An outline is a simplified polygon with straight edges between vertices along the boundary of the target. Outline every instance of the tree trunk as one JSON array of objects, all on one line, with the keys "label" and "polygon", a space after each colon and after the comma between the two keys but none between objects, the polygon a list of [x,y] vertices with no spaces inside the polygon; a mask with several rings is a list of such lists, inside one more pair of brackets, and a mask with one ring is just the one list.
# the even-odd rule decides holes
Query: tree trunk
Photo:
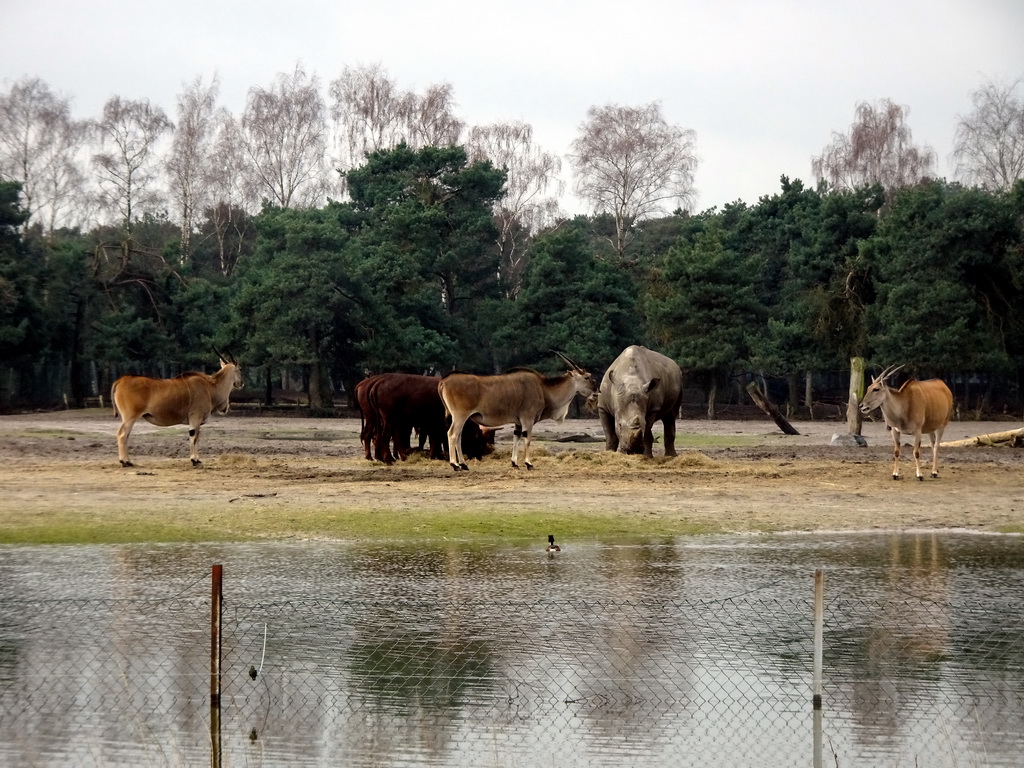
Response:
[{"label": "tree trunk", "polygon": [[860,357],[855,357],[850,360],[851,369],[847,410],[847,423],[849,434],[860,435],[862,429],[863,417],[858,407],[864,393],[864,359]]},{"label": "tree trunk", "polygon": [[798,374],[794,372],[790,372],[787,376],[789,413],[795,412],[799,405],[799,397]]},{"label": "tree trunk", "polygon": [[746,390],[754,401],[764,412],[770,416],[785,434],[796,435],[800,434],[767,399],[763,396],[756,383],[752,381],[746,386]]},{"label": "tree trunk", "polygon": [[321,360],[316,360],[310,365],[309,374],[309,386],[308,391],[310,408],[327,409],[333,408],[333,400],[326,367]]},{"label": "tree trunk", "polygon": [[89,392],[84,365],[85,349],[86,303],[85,298],[79,297],[76,305],[74,335],[71,346],[70,375],[70,384],[72,400],[76,407],[83,407]]},{"label": "tree trunk", "polygon": [[6,411],[10,409],[13,401],[13,368],[4,365],[0,365],[0,410]]},{"label": "tree trunk", "polygon": [[717,395],[717,384],[712,384],[707,394],[707,417],[710,421],[716,419],[716,412],[715,403]]}]

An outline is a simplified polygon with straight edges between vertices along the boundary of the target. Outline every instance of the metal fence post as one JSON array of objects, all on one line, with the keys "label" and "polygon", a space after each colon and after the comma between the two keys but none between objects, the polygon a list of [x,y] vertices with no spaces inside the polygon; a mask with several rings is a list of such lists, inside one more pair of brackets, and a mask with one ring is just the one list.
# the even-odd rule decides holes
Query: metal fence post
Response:
[{"label": "metal fence post", "polygon": [[814,630],[813,695],[812,699],[813,713],[813,768],[822,768],[823,749],[822,726],[822,678],[823,656],[824,570],[818,568],[815,572],[814,601]]},{"label": "metal fence post", "polygon": [[211,718],[210,722],[211,742],[211,768],[221,768],[221,742],[220,725],[222,638],[222,564],[214,564],[212,568],[211,646],[210,655],[210,696]]}]

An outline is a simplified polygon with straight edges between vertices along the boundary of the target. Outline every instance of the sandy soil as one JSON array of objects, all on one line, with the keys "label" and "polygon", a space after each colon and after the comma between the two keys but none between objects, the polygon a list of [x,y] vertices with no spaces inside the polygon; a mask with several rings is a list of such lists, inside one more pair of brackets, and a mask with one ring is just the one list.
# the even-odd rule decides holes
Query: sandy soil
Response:
[{"label": "sandy soil", "polygon": [[[495,510],[577,511],[688,522],[728,532],[956,528],[990,531],[1024,531],[1024,449],[1003,447],[952,448],[940,450],[940,478],[915,481],[909,448],[904,450],[901,482],[891,480],[891,441],[882,423],[865,423],[866,447],[830,447],[831,436],[846,429],[839,421],[794,422],[800,436],[785,436],[769,421],[679,421],[678,458],[663,459],[659,442],[654,460],[604,453],[599,423],[592,419],[540,424],[535,435],[533,471],[510,468],[511,430],[499,434],[497,454],[457,474],[446,463],[418,458],[389,467],[364,460],[358,439],[359,419],[266,418],[234,413],[210,420],[199,443],[204,465],[194,469],[189,462],[186,429],[137,425],[129,444],[135,467],[119,467],[114,436],[119,422],[104,410],[0,416],[0,489],[6,526],[38,521],[55,512],[97,515],[108,509],[133,510],[167,516],[215,512],[235,505],[264,514],[300,515],[309,510]],[[946,430],[946,441],[1015,428],[1014,422],[955,422]]]}]

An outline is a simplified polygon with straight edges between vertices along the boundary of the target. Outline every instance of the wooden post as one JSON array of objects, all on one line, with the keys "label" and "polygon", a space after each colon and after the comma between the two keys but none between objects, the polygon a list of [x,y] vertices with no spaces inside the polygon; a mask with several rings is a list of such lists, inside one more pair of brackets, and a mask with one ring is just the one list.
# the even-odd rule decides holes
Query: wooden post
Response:
[{"label": "wooden post", "polygon": [[847,422],[849,434],[860,435],[862,429],[863,417],[859,409],[859,405],[864,393],[865,386],[864,381],[864,374],[865,370],[864,359],[860,357],[855,357],[850,360],[851,367],[847,413]]},{"label": "wooden post", "polygon": [[762,394],[757,386],[756,382],[752,381],[746,385],[746,390],[755,403],[768,415],[772,418],[779,427],[785,434],[794,435],[800,434],[785,418]]},{"label": "wooden post", "polygon": [[212,597],[211,620],[210,686],[210,698],[211,706],[220,706],[221,684],[222,636],[221,628],[222,612],[222,580],[223,566],[215,563],[212,568]]}]

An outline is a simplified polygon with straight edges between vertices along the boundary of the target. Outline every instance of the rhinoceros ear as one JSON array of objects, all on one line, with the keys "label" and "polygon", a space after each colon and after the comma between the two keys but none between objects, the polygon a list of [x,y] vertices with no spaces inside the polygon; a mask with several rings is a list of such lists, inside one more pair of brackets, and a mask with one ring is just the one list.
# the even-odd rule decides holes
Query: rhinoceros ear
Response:
[{"label": "rhinoceros ear", "polygon": [[648,393],[654,390],[658,385],[661,380],[657,378],[653,378],[648,384],[646,390]]}]

